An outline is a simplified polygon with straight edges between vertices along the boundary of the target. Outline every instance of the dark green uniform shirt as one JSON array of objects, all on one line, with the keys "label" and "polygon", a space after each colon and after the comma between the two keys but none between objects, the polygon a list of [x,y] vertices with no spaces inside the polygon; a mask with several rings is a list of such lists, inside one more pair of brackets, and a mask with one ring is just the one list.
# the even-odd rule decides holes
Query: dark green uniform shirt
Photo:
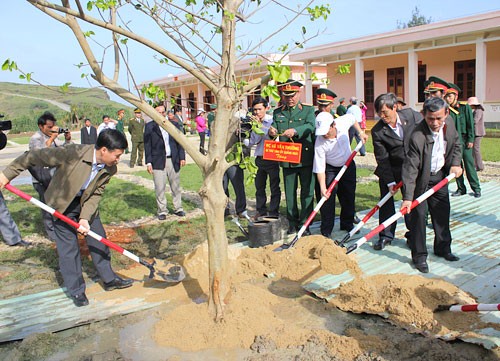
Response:
[{"label": "dark green uniform shirt", "polygon": [[280,165],[285,168],[312,166],[314,157],[315,125],[314,107],[309,105],[304,105],[299,102],[295,107],[291,108],[284,106],[276,109],[273,114],[273,120],[272,127],[277,128],[278,134],[282,134],[287,129],[292,128],[296,130],[296,136],[291,138],[280,136],[280,141],[285,142],[293,142],[302,144],[301,163],[297,164],[285,162],[280,162]]},{"label": "dark green uniform shirt", "polygon": [[474,121],[472,109],[466,102],[459,102],[452,108],[450,108],[450,113],[455,122],[455,125],[460,136],[461,140],[465,144],[474,142],[475,132],[474,125]]}]

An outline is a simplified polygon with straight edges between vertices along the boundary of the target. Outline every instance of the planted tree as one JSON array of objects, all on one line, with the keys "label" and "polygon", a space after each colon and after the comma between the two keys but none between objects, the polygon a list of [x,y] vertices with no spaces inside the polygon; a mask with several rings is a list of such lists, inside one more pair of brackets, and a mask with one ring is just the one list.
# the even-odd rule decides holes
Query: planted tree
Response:
[{"label": "planted tree", "polygon": [[[254,89],[261,86],[261,94],[279,98],[276,82],[286,82],[291,70],[281,65],[279,60],[268,66],[269,72],[264,76],[238,79],[235,74],[235,65],[239,60],[253,56],[257,67],[263,59],[263,47],[269,39],[285,30],[289,31],[291,24],[305,17],[309,20],[326,19],[330,11],[329,6],[315,5],[313,1],[291,5],[274,1],[264,3],[259,0],[186,0],[182,1],[168,0],[98,0],[85,2],[62,0],[60,5],[42,0],[26,0],[47,15],[69,27],[83,51],[86,61],[78,66],[90,70],[89,75],[103,86],[140,109],[162,127],[183,146],[201,170],[204,180],[200,193],[207,221],[207,233],[209,252],[209,308],[217,321],[224,315],[224,302],[230,289],[227,250],[228,245],[224,223],[224,211],[227,201],[223,195],[222,180],[225,172],[231,165],[242,162],[241,146],[234,134],[241,120],[234,115],[242,99]],[[152,107],[152,102],[165,100],[165,91],[152,83],[140,88],[132,73],[132,67],[127,60],[127,46],[130,41],[134,41],[155,52],[157,61],[175,66],[188,72],[212,92],[219,107],[212,128],[208,154],[204,155],[189,143],[183,134],[168,122],[163,123],[164,118]],[[284,56],[318,34],[309,35],[305,26],[295,26],[299,31],[298,37],[278,49]],[[261,10],[283,15],[283,21],[272,24],[251,23],[251,18]],[[164,36],[160,41],[154,41],[151,34],[141,34],[141,22],[153,21]],[[261,34],[256,42],[238,43],[242,38],[236,29],[243,24],[251,34]],[[99,31],[109,32],[109,46],[104,46],[95,39]],[[125,86],[120,83],[122,69],[127,74]],[[112,49],[112,67],[106,63],[109,53],[108,49]],[[4,68],[12,67],[13,61],[4,62]],[[128,22],[136,18],[138,22]]]}]

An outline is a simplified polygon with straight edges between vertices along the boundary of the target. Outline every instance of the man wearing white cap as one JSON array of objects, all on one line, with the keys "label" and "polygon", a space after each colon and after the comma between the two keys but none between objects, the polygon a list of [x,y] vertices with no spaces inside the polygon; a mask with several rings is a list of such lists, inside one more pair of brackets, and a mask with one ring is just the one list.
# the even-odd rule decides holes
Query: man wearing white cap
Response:
[{"label": "man wearing white cap", "polygon": [[337,194],[341,206],[340,221],[340,229],[348,231],[352,230],[355,210],[356,167],[353,160],[340,180],[337,186],[329,196],[327,193],[328,187],[340,171],[343,166],[347,161],[351,153],[349,137],[349,129],[352,125],[361,136],[361,140],[364,144],[369,136],[363,133],[353,114],[347,114],[334,120],[333,116],[327,112],[320,112],[316,118],[316,132],[315,151],[313,167],[313,172],[316,173],[322,196],[328,198],[321,210],[321,234],[326,237],[330,237],[332,231],[334,226],[335,212],[335,195]]}]

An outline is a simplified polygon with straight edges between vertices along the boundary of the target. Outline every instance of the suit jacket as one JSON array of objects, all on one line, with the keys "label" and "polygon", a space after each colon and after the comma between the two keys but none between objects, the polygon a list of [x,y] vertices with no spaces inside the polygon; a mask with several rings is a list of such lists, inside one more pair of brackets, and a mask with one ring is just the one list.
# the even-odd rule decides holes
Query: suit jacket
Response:
[{"label": "suit jacket", "polygon": [[[94,145],[80,145],[72,144],[64,147],[53,147],[34,150],[26,152],[15,160],[3,170],[3,174],[10,180],[14,178],[24,170],[31,166],[57,167],[55,173],[45,193],[45,199],[47,204],[63,214],[64,212],[77,195],[82,187],[89,177],[91,172],[94,152]],[[97,212],[98,206],[106,185],[110,179],[117,171],[116,165],[110,167],[106,166],[98,172],[96,176],[84,191],[81,197],[81,209],[80,218],[85,219],[90,221]]]},{"label": "suit jacket", "polygon": [[378,121],[371,131],[372,138],[377,165],[375,173],[379,178],[381,184],[388,184],[393,182],[397,183],[401,178],[401,171],[404,160],[408,151],[410,136],[414,129],[416,124],[423,120],[422,114],[409,108],[407,108],[397,112],[401,121],[403,129],[403,139],[400,138],[382,119]]},{"label": "suit jacket", "polygon": [[[146,124],[144,134],[144,147],[146,164],[151,163],[154,170],[165,170],[166,158],[165,142],[160,127],[154,120]],[[180,161],[185,159],[185,151],[172,136],[169,136],[169,140],[170,152],[173,165],[176,172],[180,171]]]},{"label": "suit jacket", "polygon": [[[426,122],[422,121],[416,126],[409,142],[409,151],[403,164],[402,175],[403,186],[402,191],[404,200],[413,200],[425,192],[429,183],[432,154],[432,150],[434,143],[431,131]],[[455,127],[454,122],[449,116],[445,119],[444,140],[446,142],[445,159],[445,163],[442,169],[447,176],[451,166],[460,166],[462,157],[462,148],[458,133]]]},{"label": "suit jacket", "polygon": [[139,122],[135,119],[137,118],[133,118],[129,120],[128,129],[128,130],[131,135],[131,141],[135,143],[139,143],[143,142],[144,133],[145,125],[144,119],[141,118]]},{"label": "suit jacket", "polygon": [[97,131],[95,127],[93,126],[90,127],[90,135],[86,128],[85,126],[81,128],[81,144],[95,144],[97,139]]},{"label": "suit jacket", "polygon": [[273,116],[273,121],[272,126],[277,129],[279,135],[289,128],[293,128],[297,131],[297,135],[292,138],[284,137],[280,137],[280,141],[285,142],[293,142],[302,144],[301,163],[296,164],[285,162],[280,162],[280,165],[284,168],[291,168],[309,166],[313,166],[315,133],[316,125],[315,120],[314,107],[309,105],[298,103],[292,110],[285,106],[275,109]]}]

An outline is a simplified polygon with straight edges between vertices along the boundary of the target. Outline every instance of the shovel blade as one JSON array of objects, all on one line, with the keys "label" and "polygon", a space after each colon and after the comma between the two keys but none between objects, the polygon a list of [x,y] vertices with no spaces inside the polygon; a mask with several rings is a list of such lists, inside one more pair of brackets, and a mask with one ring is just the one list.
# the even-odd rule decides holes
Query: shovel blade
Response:
[{"label": "shovel blade", "polygon": [[160,266],[156,266],[155,279],[159,281],[171,283],[176,283],[180,282],[184,280],[186,276],[185,272],[182,266],[175,264],[170,263],[169,265]]}]

